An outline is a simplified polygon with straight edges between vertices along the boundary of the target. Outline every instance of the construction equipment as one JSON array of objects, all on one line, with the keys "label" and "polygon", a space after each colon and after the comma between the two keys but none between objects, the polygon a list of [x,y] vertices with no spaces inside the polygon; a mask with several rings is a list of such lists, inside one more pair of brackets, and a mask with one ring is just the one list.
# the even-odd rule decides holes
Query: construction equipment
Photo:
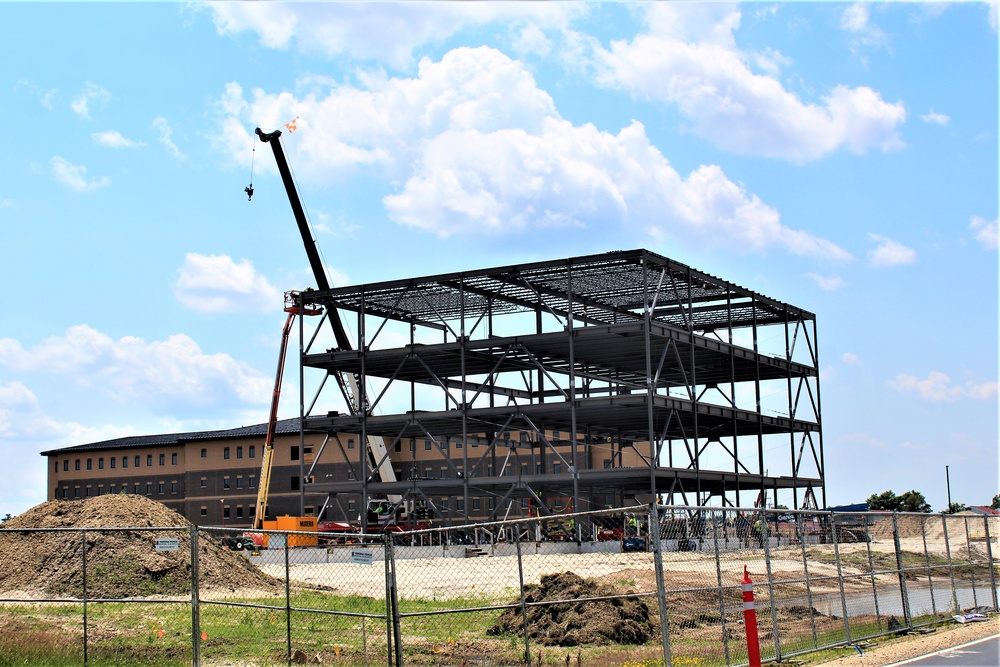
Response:
[{"label": "construction equipment", "polygon": [[[330,285],[292,176],[280,142],[281,130],[266,133],[257,127],[255,132],[262,142],[270,145],[296,221],[317,286],[321,290],[329,290]],[[396,482],[395,476],[384,440],[380,437],[368,436],[366,444],[373,478],[385,482]],[[335,378],[352,413],[356,414],[367,408],[359,400],[359,379],[353,374],[333,373]],[[331,326],[338,350],[352,350],[352,344],[335,309],[328,309],[326,314]],[[391,495],[385,499],[395,506],[400,502],[401,496]],[[260,488],[266,487],[262,476]],[[362,530],[366,531],[367,527],[362,520]]]},{"label": "construction equipment", "polygon": [[288,314],[283,328],[276,374],[262,457],[262,462],[253,525],[254,529],[262,529],[265,518],[273,459],[273,447],[278,415],[278,411],[288,339],[294,321],[296,316],[313,316],[321,314],[321,310],[315,309],[301,308],[299,292],[286,292],[285,297],[285,306],[284,311]]}]

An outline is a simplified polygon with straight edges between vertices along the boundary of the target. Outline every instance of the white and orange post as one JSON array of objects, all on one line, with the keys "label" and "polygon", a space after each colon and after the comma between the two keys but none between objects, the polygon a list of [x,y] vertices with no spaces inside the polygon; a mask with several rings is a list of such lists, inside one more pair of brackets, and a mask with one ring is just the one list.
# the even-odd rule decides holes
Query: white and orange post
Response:
[{"label": "white and orange post", "polygon": [[748,655],[749,667],[760,667],[761,663],[757,621],[753,588],[753,583],[750,578],[747,566],[744,566],[744,577],[741,583],[742,587],[745,627]]}]

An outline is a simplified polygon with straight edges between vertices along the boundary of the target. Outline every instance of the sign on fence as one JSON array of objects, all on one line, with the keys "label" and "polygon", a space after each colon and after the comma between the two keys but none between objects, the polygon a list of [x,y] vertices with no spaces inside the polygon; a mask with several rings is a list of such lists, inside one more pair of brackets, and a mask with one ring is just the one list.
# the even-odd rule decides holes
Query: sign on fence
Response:
[{"label": "sign on fence", "polygon": [[155,551],[177,551],[179,548],[179,538],[156,538],[155,543]]},{"label": "sign on fence", "polygon": [[365,565],[371,565],[373,561],[373,554],[371,551],[363,550],[351,550],[351,562],[353,563]]}]

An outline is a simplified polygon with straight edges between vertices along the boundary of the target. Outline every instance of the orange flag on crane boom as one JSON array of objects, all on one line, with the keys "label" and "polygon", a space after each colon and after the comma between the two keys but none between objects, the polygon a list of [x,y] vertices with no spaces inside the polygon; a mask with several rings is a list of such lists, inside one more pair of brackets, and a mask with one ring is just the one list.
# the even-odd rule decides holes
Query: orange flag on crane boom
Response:
[{"label": "orange flag on crane boom", "polygon": [[285,127],[289,133],[293,133],[298,129],[297,124],[298,116],[289,122],[290,123],[285,124]]}]

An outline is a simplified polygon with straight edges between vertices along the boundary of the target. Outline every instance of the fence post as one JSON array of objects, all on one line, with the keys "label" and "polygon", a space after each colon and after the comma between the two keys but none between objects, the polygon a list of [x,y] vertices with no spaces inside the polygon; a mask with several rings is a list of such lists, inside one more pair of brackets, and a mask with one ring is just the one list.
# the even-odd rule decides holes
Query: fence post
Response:
[{"label": "fence post", "polygon": [[841,599],[843,618],[845,629],[845,641],[851,643],[851,635],[849,618],[845,590],[843,568],[839,548],[839,541],[837,533],[837,515],[831,512],[828,516],[832,530],[831,534],[835,550],[835,558],[837,567],[839,591]]},{"label": "fence post", "polygon": [[759,639],[752,580],[750,578],[747,566],[744,565],[744,577],[741,582],[744,614],[745,628],[749,667],[761,667],[761,662],[759,644]]},{"label": "fence post", "polygon": [[529,630],[526,609],[522,553],[520,535],[520,526],[514,529],[519,579],[519,591],[523,625],[525,650],[524,655],[524,662],[527,667],[531,665]]},{"label": "fence post", "polygon": [[932,568],[930,562],[929,553],[927,545],[926,520],[926,516],[921,516],[921,529],[926,569],[927,571],[928,585],[930,593],[930,599],[933,618],[936,620],[938,616],[934,591]]},{"label": "fence post", "polygon": [[797,530],[799,536],[805,579],[807,598],[810,611],[811,630],[813,639],[814,648],[818,648],[818,639],[812,594],[810,577],[806,547],[806,538],[803,514],[796,514]]},{"label": "fence post", "polygon": [[871,581],[877,626],[881,632],[882,628],[879,601],[878,589],[875,572],[876,570],[871,545],[872,540],[870,519],[867,513],[864,517],[865,537],[869,568],[869,572]]},{"label": "fence post", "polygon": [[902,607],[904,616],[905,626],[908,629],[912,628],[912,621],[906,585],[903,559],[897,519],[897,512],[893,511],[892,517],[894,548],[895,552]]},{"label": "fence post", "polygon": [[189,527],[189,534],[191,566],[191,608],[192,630],[192,667],[199,667],[200,663],[200,614],[199,581],[200,576],[198,555],[199,549],[197,526],[193,525]]},{"label": "fence post", "polygon": [[770,551],[769,547],[770,533],[769,518],[765,508],[761,508],[761,514],[763,519],[762,524],[762,535],[766,569],[768,580],[767,584],[768,588],[773,631],[775,654],[775,662],[781,663],[782,657],[780,639],[780,630],[777,615],[777,610],[775,598],[775,591],[773,583],[773,573],[770,558]]},{"label": "fence post", "polygon": [[989,529],[989,516],[983,516],[984,526],[984,530],[990,577],[990,583],[994,610],[1000,610],[1000,602],[998,602],[997,583],[991,545],[991,537]]},{"label": "fence post", "polygon": [[952,613],[956,614],[961,611],[958,600],[954,572],[954,565],[950,548],[950,541],[948,533],[947,519],[947,515],[942,514],[943,536],[945,541],[946,555],[948,563],[952,600]]},{"label": "fence post", "polygon": [[83,650],[84,666],[88,665],[88,615],[87,600],[88,596],[87,587],[87,551],[86,530],[81,530],[82,546],[82,592],[83,614]]},{"label": "fence post", "polygon": [[974,558],[968,524],[969,518],[966,516],[963,521],[964,525],[968,559],[970,577],[973,601],[973,608],[979,608],[976,588],[975,569]]},{"label": "fence post", "polygon": [[[720,547],[719,546],[718,531],[719,527],[716,521],[713,521],[713,536],[715,556],[715,561],[717,573],[717,583],[719,594],[720,615],[724,653],[727,666],[731,664],[730,659],[726,622],[726,617],[724,591],[721,569]],[[721,509],[721,518],[723,530],[723,538],[725,541],[726,514],[725,509]]]},{"label": "fence post", "polygon": [[395,558],[393,534],[384,532],[383,539],[387,584],[387,594],[386,598],[388,618],[390,625],[390,644],[387,648],[387,658],[389,666],[392,667],[394,656],[396,667],[402,667],[403,663],[402,656],[400,618],[398,607],[398,599],[397,582],[395,572]]},{"label": "fence post", "polygon": [[661,623],[661,640],[665,667],[671,667],[672,663],[669,630],[669,621],[665,597],[666,589],[663,574],[662,551],[662,533],[658,516],[658,504],[655,498],[650,505],[650,512],[648,517],[648,526],[647,537],[653,544],[654,564],[657,587],[657,594]]},{"label": "fence post", "polygon": [[286,638],[287,660],[288,667],[291,667],[292,659],[291,612],[290,589],[290,568],[289,564],[290,542],[290,534],[286,532],[284,535],[284,563],[285,575],[286,629]]}]

